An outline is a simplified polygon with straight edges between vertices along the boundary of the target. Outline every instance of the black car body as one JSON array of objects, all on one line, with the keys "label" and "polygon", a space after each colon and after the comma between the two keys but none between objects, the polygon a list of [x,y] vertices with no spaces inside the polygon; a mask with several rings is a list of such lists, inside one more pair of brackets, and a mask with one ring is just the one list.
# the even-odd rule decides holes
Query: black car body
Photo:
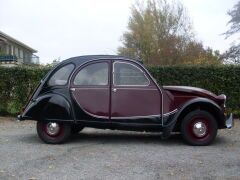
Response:
[{"label": "black car body", "polygon": [[24,109],[23,113],[17,117],[20,120],[28,119],[37,121],[37,129],[39,137],[47,143],[61,143],[73,132],[77,132],[81,130],[85,127],[91,127],[105,129],[113,129],[143,131],[157,131],[162,132],[162,137],[167,138],[173,131],[182,133],[184,139],[189,143],[193,145],[206,145],[211,143],[214,139],[217,133],[217,129],[232,128],[232,116],[227,120],[224,113],[225,109],[226,95],[220,95],[218,96],[206,90],[198,88],[178,86],[159,86],[152,76],[144,67],[140,61],[119,56],[101,55],[97,56],[83,56],[71,58],[62,62],[50,71],[43,79],[38,86]]}]

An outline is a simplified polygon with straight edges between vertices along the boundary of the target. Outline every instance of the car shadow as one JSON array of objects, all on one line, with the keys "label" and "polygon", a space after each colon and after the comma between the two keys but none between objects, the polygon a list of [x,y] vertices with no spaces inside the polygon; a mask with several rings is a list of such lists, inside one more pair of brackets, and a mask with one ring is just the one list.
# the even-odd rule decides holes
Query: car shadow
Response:
[{"label": "car shadow", "polygon": [[90,142],[96,142],[104,144],[174,144],[184,144],[183,142],[180,134],[175,134],[170,137],[171,138],[166,139],[162,139],[161,134],[159,133],[141,133],[137,132],[135,133],[131,132],[127,133],[128,132],[120,133],[114,133],[116,132],[110,133],[85,133],[83,132],[78,134],[72,135],[72,136],[68,142],[71,143]]},{"label": "car shadow", "polygon": [[[82,132],[78,134],[72,135],[68,143],[72,143],[76,144],[82,142],[97,142],[105,144],[160,144],[165,145],[163,144],[170,145],[181,145],[185,146],[186,144],[183,140],[181,135],[180,133],[176,133],[172,134],[169,138],[165,139],[161,138],[161,133],[147,133],[141,132],[143,133],[135,132],[137,133],[131,132],[115,133],[113,130],[112,132],[104,133],[95,132],[89,133]],[[229,142],[225,137],[221,136],[217,136],[212,145],[216,146],[223,145],[227,145]],[[123,131],[118,131],[121,132]]]},{"label": "car shadow", "polygon": [[[72,135],[66,143],[69,144],[76,144],[87,143],[92,142],[90,143],[109,144],[152,144],[173,145],[173,146],[177,145],[181,145],[185,146],[186,145],[183,140],[180,134],[173,134],[167,139],[162,139],[161,134],[162,133],[152,133],[126,132],[118,131],[117,133],[113,131],[114,132],[108,131],[107,133],[103,131],[101,132],[80,132],[82,133]],[[44,143],[38,138],[37,134],[30,134],[28,135],[17,139],[28,144],[35,144]],[[217,137],[213,143],[214,146],[222,145],[224,144],[228,144],[228,140],[224,137],[220,136],[222,137]]]}]

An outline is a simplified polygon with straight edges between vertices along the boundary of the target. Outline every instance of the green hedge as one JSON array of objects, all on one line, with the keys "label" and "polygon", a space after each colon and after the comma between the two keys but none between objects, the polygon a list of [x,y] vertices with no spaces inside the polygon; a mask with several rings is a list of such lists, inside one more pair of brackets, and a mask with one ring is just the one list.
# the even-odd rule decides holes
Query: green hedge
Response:
[{"label": "green hedge", "polygon": [[199,87],[210,91],[218,95],[223,94],[227,95],[227,104],[228,112],[232,112],[239,117],[240,113],[239,107],[240,101],[240,66],[226,65],[222,65],[220,66],[186,66],[152,67],[148,68],[153,76],[155,77],[159,84],[164,85],[175,85],[188,86]]},{"label": "green hedge", "polygon": [[49,69],[44,68],[24,67],[14,67],[8,68],[4,67],[0,67],[0,115],[15,115],[20,112],[23,106],[24,106],[32,92],[39,82],[42,77],[46,74]]},{"label": "green hedge", "polygon": [[[227,105],[229,111],[233,111],[235,114],[240,115],[239,107],[238,106],[240,103],[240,66],[170,66],[164,67],[148,67],[150,72],[161,85],[174,85],[193,86],[202,88],[207,89],[217,94],[226,94],[228,98]],[[41,79],[49,70],[49,68],[33,68],[20,67],[8,68],[0,67],[0,115],[16,115],[21,109],[27,101],[29,96],[32,92]]]}]

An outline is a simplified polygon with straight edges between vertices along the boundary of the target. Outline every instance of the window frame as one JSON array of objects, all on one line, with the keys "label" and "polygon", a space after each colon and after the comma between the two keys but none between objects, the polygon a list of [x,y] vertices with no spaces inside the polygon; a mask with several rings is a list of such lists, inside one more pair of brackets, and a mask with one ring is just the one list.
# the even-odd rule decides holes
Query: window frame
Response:
[{"label": "window frame", "polygon": [[[75,71],[70,81],[71,81],[71,86],[74,87],[97,87],[101,88],[102,87],[106,87],[110,86],[110,82],[111,78],[110,76],[111,70],[110,64],[108,60],[104,61],[91,61],[86,63],[82,65],[76,70]],[[88,66],[95,65],[93,64],[98,64],[100,63],[106,63],[108,68],[108,74],[107,72],[108,77],[107,84],[105,85],[78,85],[74,83],[74,81],[79,72]]]},{"label": "window frame", "polygon": [[[142,68],[133,63],[129,62],[118,61],[114,61],[113,63],[112,78],[113,86],[116,87],[146,87],[150,86],[151,82],[146,74],[146,72],[142,70]],[[128,64],[135,67],[141,71],[145,77],[147,79],[148,83],[147,85],[119,85],[115,84],[115,64],[117,63]]]},{"label": "window frame", "polygon": [[[73,63],[70,63],[62,65],[60,67],[56,67],[50,74],[51,75],[46,74],[46,76],[48,76],[47,80],[46,81],[46,85],[49,87],[56,87],[54,86],[58,87],[62,87],[67,86],[69,85],[72,74],[73,74],[76,67],[77,66]],[[69,65],[73,65],[73,68],[70,73],[67,80],[66,84],[62,85],[57,84],[53,85],[50,85],[49,82],[51,78],[52,78],[54,74],[62,68],[66,66],[67,66]],[[44,79],[47,77],[42,78]]]}]

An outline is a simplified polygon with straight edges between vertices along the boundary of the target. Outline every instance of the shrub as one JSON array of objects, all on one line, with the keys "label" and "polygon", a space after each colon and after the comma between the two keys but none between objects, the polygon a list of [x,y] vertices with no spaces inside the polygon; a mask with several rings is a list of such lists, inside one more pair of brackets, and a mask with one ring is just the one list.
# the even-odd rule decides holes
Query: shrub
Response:
[{"label": "shrub", "polygon": [[153,75],[160,85],[174,85],[189,86],[198,87],[209,90],[218,95],[221,94],[225,94],[227,97],[227,104],[228,112],[233,112],[238,115],[240,115],[239,107],[240,101],[240,66],[226,65],[222,65],[220,66],[177,66],[155,67],[148,67],[148,68],[152,75]]},{"label": "shrub", "polygon": [[8,68],[4,67],[0,67],[0,115],[15,115],[20,112],[22,108],[25,104],[36,86],[40,81],[41,78],[46,74],[49,69],[45,68],[27,67],[14,67]]},{"label": "shrub", "polygon": [[[147,67],[152,75],[153,75],[160,85],[170,85],[193,86],[202,88],[207,89],[217,94],[226,94],[228,98],[227,103],[228,111],[234,112],[235,114],[240,115],[239,107],[238,107],[240,100],[240,77],[240,66],[231,66],[220,66],[175,66],[153,67]],[[15,115],[20,112],[22,107],[24,106],[33,90],[44,76],[49,70],[49,68],[30,67],[16,67],[10,68],[0,67],[0,115]]]}]

